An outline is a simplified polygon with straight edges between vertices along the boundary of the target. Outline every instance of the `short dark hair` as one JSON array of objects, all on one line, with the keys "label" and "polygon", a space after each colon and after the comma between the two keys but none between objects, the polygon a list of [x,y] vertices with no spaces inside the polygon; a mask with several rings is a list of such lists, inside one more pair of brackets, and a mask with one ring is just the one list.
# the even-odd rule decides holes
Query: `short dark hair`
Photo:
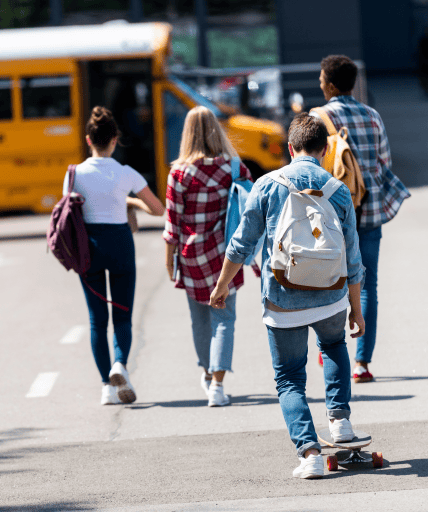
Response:
[{"label": "short dark hair", "polygon": [[358,69],[354,62],[348,57],[344,55],[329,55],[321,61],[321,68],[324,72],[327,81],[333,84],[340,92],[347,93],[351,91],[354,87],[358,72]]},{"label": "short dark hair", "polygon": [[308,153],[319,152],[326,146],[328,134],[327,130],[321,119],[312,116],[305,112],[296,115],[290,125],[288,132],[288,140],[294,149],[299,152],[303,150]]}]

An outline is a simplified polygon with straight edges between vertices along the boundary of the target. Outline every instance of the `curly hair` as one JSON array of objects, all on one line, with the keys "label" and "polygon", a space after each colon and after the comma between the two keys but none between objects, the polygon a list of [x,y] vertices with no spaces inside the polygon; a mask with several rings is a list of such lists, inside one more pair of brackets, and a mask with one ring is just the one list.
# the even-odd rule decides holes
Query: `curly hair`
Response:
[{"label": "curly hair", "polygon": [[358,69],[354,62],[348,57],[344,55],[329,55],[321,61],[321,68],[324,72],[326,80],[334,85],[341,93],[349,93],[354,87],[358,72]]}]

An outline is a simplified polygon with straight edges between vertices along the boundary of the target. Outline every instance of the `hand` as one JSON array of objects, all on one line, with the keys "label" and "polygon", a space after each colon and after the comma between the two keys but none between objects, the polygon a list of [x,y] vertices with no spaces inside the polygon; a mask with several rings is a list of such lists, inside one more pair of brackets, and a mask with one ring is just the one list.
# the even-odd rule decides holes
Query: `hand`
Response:
[{"label": "hand", "polygon": [[217,309],[225,309],[226,305],[225,306],[225,301],[227,297],[229,294],[229,289],[227,285],[225,286],[220,286],[217,284],[210,297],[210,306]]},{"label": "hand", "polygon": [[173,262],[167,262],[166,267],[169,277],[171,281],[174,281],[173,276],[173,272],[174,266]]},{"label": "hand", "polygon": [[349,316],[349,324],[351,331],[354,329],[356,323],[359,328],[358,332],[352,333],[351,332],[351,337],[353,338],[357,338],[363,336],[365,332],[365,323],[361,310],[357,312],[353,311],[351,307],[351,310]]}]

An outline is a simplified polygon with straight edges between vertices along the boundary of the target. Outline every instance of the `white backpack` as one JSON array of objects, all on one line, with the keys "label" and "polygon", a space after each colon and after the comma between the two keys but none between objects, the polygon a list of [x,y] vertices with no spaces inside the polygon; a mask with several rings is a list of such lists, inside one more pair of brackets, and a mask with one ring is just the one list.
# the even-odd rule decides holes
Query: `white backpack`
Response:
[{"label": "white backpack", "polygon": [[280,170],[269,173],[270,177],[288,188],[289,195],[283,207],[276,230],[271,256],[271,267],[277,281],[284,287],[302,290],[335,290],[343,288],[347,277],[346,248],[341,224],[334,208],[328,199],[343,183],[332,176],[321,190],[306,189],[301,191]]}]

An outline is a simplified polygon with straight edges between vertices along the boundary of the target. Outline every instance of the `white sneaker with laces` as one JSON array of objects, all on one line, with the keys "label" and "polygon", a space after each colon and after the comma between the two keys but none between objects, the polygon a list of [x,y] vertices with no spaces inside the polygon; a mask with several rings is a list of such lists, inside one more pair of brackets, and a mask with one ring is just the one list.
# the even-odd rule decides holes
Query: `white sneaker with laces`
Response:
[{"label": "white sneaker with laces", "polygon": [[348,419],[344,418],[342,419],[334,419],[334,422],[329,421],[329,430],[334,442],[337,443],[351,441],[355,436],[351,423]]},{"label": "white sneaker with laces", "polygon": [[115,387],[109,384],[105,385],[104,384],[102,388],[101,405],[113,405],[121,403],[121,402],[118,397]]},{"label": "white sneaker with laces", "polygon": [[207,380],[205,377],[206,377],[205,371],[204,373],[203,371],[201,378],[201,386],[207,396],[209,395],[209,388],[212,381],[212,379]]},{"label": "white sneaker with laces", "polygon": [[130,381],[128,372],[123,365],[123,364],[119,362],[115,362],[110,372],[109,376],[110,380],[110,384],[117,387],[117,394],[121,402],[126,404],[134,402],[136,399],[136,394],[134,389]]},{"label": "white sneaker with laces", "polygon": [[324,475],[324,466],[323,459],[320,453],[319,455],[310,454],[307,458],[299,457],[300,465],[293,472],[293,477],[305,479],[313,479],[322,478]]},{"label": "white sneaker with laces", "polygon": [[225,406],[230,404],[230,399],[228,395],[224,394],[224,390],[222,385],[218,385],[217,383],[212,383],[209,388],[208,395],[208,406],[211,407],[221,406]]}]

